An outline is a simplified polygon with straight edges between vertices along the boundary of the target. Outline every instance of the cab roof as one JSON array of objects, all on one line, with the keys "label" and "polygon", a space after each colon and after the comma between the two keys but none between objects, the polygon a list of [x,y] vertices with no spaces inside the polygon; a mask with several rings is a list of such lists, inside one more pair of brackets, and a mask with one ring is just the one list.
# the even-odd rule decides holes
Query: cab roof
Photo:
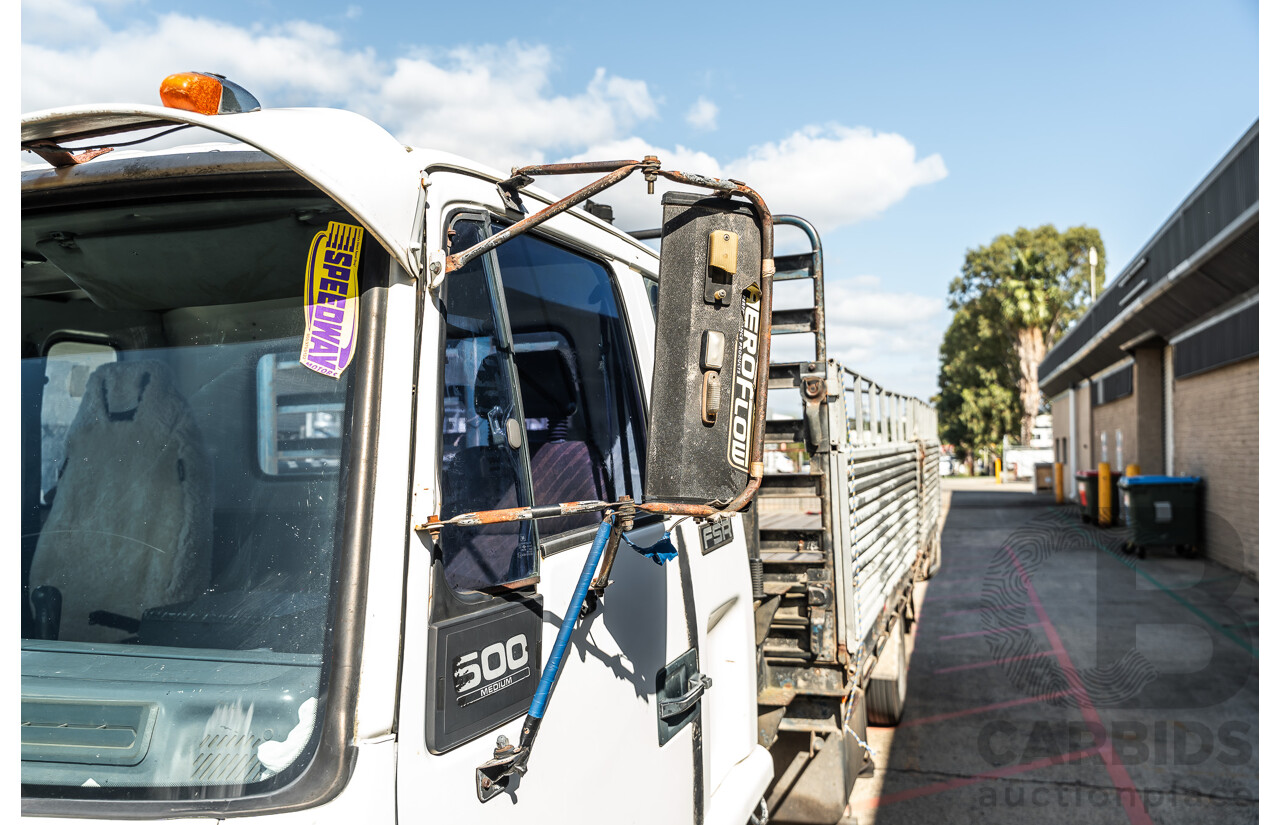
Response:
[{"label": "cab roof", "polygon": [[[105,145],[129,141],[115,137],[123,133],[186,126],[198,127],[230,139],[229,143],[206,143],[165,149],[125,150],[105,154],[76,167],[28,167],[23,170],[23,189],[63,185],[82,175],[100,180],[111,174],[125,174],[135,178],[148,175],[185,174],[197,166],[209,172],[292,170],[343,205],[411,275],[417,277],[422,270],[421,229],[417,222],[424,196],[424,175],[432,169],[447,168],[497,181],[507,178],[502,172],[450,153],[405,146],[377,124],[352,111],[322,108],[275,108],[235,114],[206,115],[169,107],[134,104],[95,104],[37,111],[23,116],[21,126],[22,147],[39,142],[53,143],[74,153],[79,150],[66,144]],[[628,235],[584,212],[581,217],[606,226],[615,234],[652,255],[652,250]],[[523,192],[549,204],[557,198],[533,186]]]},{"label": "cab roof", "polygon": [[200,127],[258,149],[292,170],[344,205],[411,274],[419,275],[418,233],[414,225],[422,192],[422,174],[425,164],[381,127],[356,113],[333,109],[269,109],[239,114],[207,115],[167,107],[132,104],[103,104],[44,110],[23,116],[20,136],[24,147],[36,142],[49,142],[61,145],[127,132],[185,124]]}]

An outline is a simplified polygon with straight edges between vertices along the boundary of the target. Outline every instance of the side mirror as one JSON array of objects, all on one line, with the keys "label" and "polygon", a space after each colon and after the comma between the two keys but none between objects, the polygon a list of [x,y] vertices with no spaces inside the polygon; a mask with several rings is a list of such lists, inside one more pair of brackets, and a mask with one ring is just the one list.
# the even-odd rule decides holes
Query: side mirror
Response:
[{"label": "side mirror", "polygon": [[646,500],[701,504],[726,503],[738,496],[748,485],[752,449],[768,383],[768,365],[761,338],[770,320],[762,300],[762,222],[752,205],[741,200],[670,191],[663,196],[662,246],[660,254],[657,327],[647,460]]}]

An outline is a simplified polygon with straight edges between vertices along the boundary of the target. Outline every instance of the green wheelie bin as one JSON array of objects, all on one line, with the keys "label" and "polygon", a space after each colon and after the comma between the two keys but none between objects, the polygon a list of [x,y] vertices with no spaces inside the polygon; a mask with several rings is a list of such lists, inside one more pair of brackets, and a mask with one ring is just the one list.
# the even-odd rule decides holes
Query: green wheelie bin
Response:
[{"label": "green wheelie bin", "polygon": [[[1083,470],[1076,473],[1077,494],[1076,499],[1080,507],[1080,515],[1082,522],[1097,524],[1099,515],[1098,494],[1098,470]],[[1111,477],[1112,492],[1111,499],[1111,525],[1117,525],[1121,523],[1121,510],[1119,502],[1119,489],[1117,485],[1119,477],[1113,473]]]},{"label": "green wheelie bin", "polygon": [[1148,546],[1172,546],[1179,555],[1190,558],[1200,551],[1200,510],[1201,478],[1147,475],[1127,477],[1120,479],[1120,505],[1129,534],[1124,547],[1125,551],[1144,557]]},{"label": "green wheelie bin", "polygon": [[1080,513],[1081,521],[1087,523],[1096,522],[1097,516],[1097,480],[1098,474],[1096,470],[1082,470],[1075,473],[1076,487],[1076,500],[1080,507]]}]

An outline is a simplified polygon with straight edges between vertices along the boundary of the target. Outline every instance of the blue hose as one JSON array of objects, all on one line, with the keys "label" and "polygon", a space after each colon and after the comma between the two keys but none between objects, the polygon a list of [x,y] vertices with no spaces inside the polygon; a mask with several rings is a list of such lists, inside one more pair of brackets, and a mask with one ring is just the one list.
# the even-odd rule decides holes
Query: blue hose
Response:
[{"label": "blue hose", "polygon": [[530,707],[529,717],[539,720],[543,717],[562,662],[596,568],[608,543],[612,529],[609,520],[601,522],[569,605],[565,613],[549,659],[545,667]]}]

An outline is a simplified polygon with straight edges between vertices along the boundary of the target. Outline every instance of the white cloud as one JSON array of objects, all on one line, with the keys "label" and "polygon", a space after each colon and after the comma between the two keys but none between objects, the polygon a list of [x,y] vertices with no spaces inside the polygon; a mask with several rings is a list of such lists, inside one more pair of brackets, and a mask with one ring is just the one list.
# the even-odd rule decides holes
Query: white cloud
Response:
[{"label": "white cloud", "polygon": [[23,0],[21,12],[22,36],[24,40],[30,39],[50,43],[66,43],[103,36],[109,32],[94,6],[74,0]]},{"label": "white cloud", "polygon": [[455,49],[442,59],[408,58],[396,60],[394,71],[379,90],[379,99],[369,101],[369,108],[379,110],[376,118],[406,142],[454,151],[501,168],[546,160],[549,153],[564,153],[591,143],[613,140],[643,120],[657,116],[657,106],[645,83],[609,75],[604,69],[598,69],[583,92],[570,96],[551,94],[552,55],[545,47],[524,47],[510,43],[504,47]]},{"label": "white cloud", "polygon": [[[372,50],[346,50],[333,30],[306,22],[292,22],[276,26],[247,29],[213,20],[166,13],[150,24],[103,31],[73,43],[53,45],[25,33],[22,49],[22,93],[24,110],[91,102],[135,102],[158,103],[158,89],[161,79],[173,72],[193,69],[224,74],[250,89],[267,105],[333,105],[359,99],[363,91],[379,82],[381,72]],[[62,0],[74,15],[73,3]]]},{"label": "white cloud", "polygon": [[[861,275],[844,278],[828,278],[825,284],[825,297],[828,355],[857,372],[873,379],[888,389],[927,400],[936,389],[938,349],[948,319],[943,298],[884,289],[878,277]],[[780,360],[812,357],[812,338],[808,336],[777,336],[773,339],[775,358]]]},{"label": "white cloud", "polygon": [[714,102],[700,96],[687,112],[685,121],[694,128],[701,131],[714,131],[717,127],[718,108]]},{"label": "white cloud", "polygon": [[856,276],[852,278],[838,280],[825,285],[825,301],[829,320],[855,322],[860,328],[885,329],[900,329],[912,323],[925,323],[943,314],[945,304],[941,297],[924,296],[912,293],[885,291],[879,278],[874,276]]},{"label": "white cloud", "polygon": [[159,81],[173,71],[194,69],[222,73],[249,89],[267,106],[338,106],[360,112],[380,123],[404,142],[455,151],[501,168],[569,153],[586,145],[620,138],[640,122],[657,116],[658,105],[644,81],[617,77],[600,68],[577,92],[556,94],[552,89],[553,57],[546,47],[515,42],[382,59],[371,49],[352,48],[330,28],[300,21],[247,27],[176,13],[162,15],[149,22],[113,29],[100,19],[93,4],[71,0],[24,0],[22,95],[23,110],[91,102],[157,102]]},{"label": "white cloud", "polygon": [[939,154],[917,160],[915,148],[903,135],[876,132],[864,127],[852,128],[834,124],[825,127],[808,126],[779,141],[753,147],[744,158],[727,163],[734,177],[748,182],[761,193],[765,193],[774,212],[799,212],[822,230],[873,218],[907,195],[909,189],[941,180],[948,173]]},{"label": "white cloud", "polygon": [[[763,196],[774,214],[796,213],[813,222],[821,234],[877,216],[906,196],[911,189],[944,179],[948,172],[939,154],[917,159],[915,147],[903,135],[876,132],[864,127],[849,128],[837,124],[824,127],[810,126],[796,131],[782,140],[753,146],[743,157],[723,161],[680,145],[667,150],[635,137],[594,146],[573,156],[570,161],[604,157],[640,158],[648,153],[660,157],[665,168],[745,181]],[[644,189],[624,184],[601,199],[613,205],[618,224],[629,229],[655,225],[658,216],[654,205],[645,200]]]},{"label": "white cloud", "polygon": [[[24,110],[79,103],[113,101],[156,102],[159,81],[171,71],[193,69],[223,73],[250,89],[267,106],[341,106],[368,115],[406,143],[451,150],[500,168],[550,159],[659,156],[669,168],[744,180],[763,194],[774,212],[803,214],[823,232],[877,216],[915,188],[946,177],[946,167],[938,154],[917,158],[915,148],[904,136],[835,124],[806,126],[781,139],[756,145],[739,158],[717,158],[689,147],[658,148],[634,135],[636,127],[658,116],[659,104],[644,81],[615,76],[600,67],[584,85],[566,94],[552,87],[555,60],[547,47],[516,42],[405,55],[388,61],[370,48],[352,48],[331,28],[300,21],[245,27],[174,12],[121,28],[111,28],[96,11],[129,0],[23,0],[22,93]],[[619,224],[630,229],[654,224],[657,214],[641,187],[626,184],[603,198],[614,205]],[[701,97],[688,115],[693,125],[714,126],[716,105]]]}]

